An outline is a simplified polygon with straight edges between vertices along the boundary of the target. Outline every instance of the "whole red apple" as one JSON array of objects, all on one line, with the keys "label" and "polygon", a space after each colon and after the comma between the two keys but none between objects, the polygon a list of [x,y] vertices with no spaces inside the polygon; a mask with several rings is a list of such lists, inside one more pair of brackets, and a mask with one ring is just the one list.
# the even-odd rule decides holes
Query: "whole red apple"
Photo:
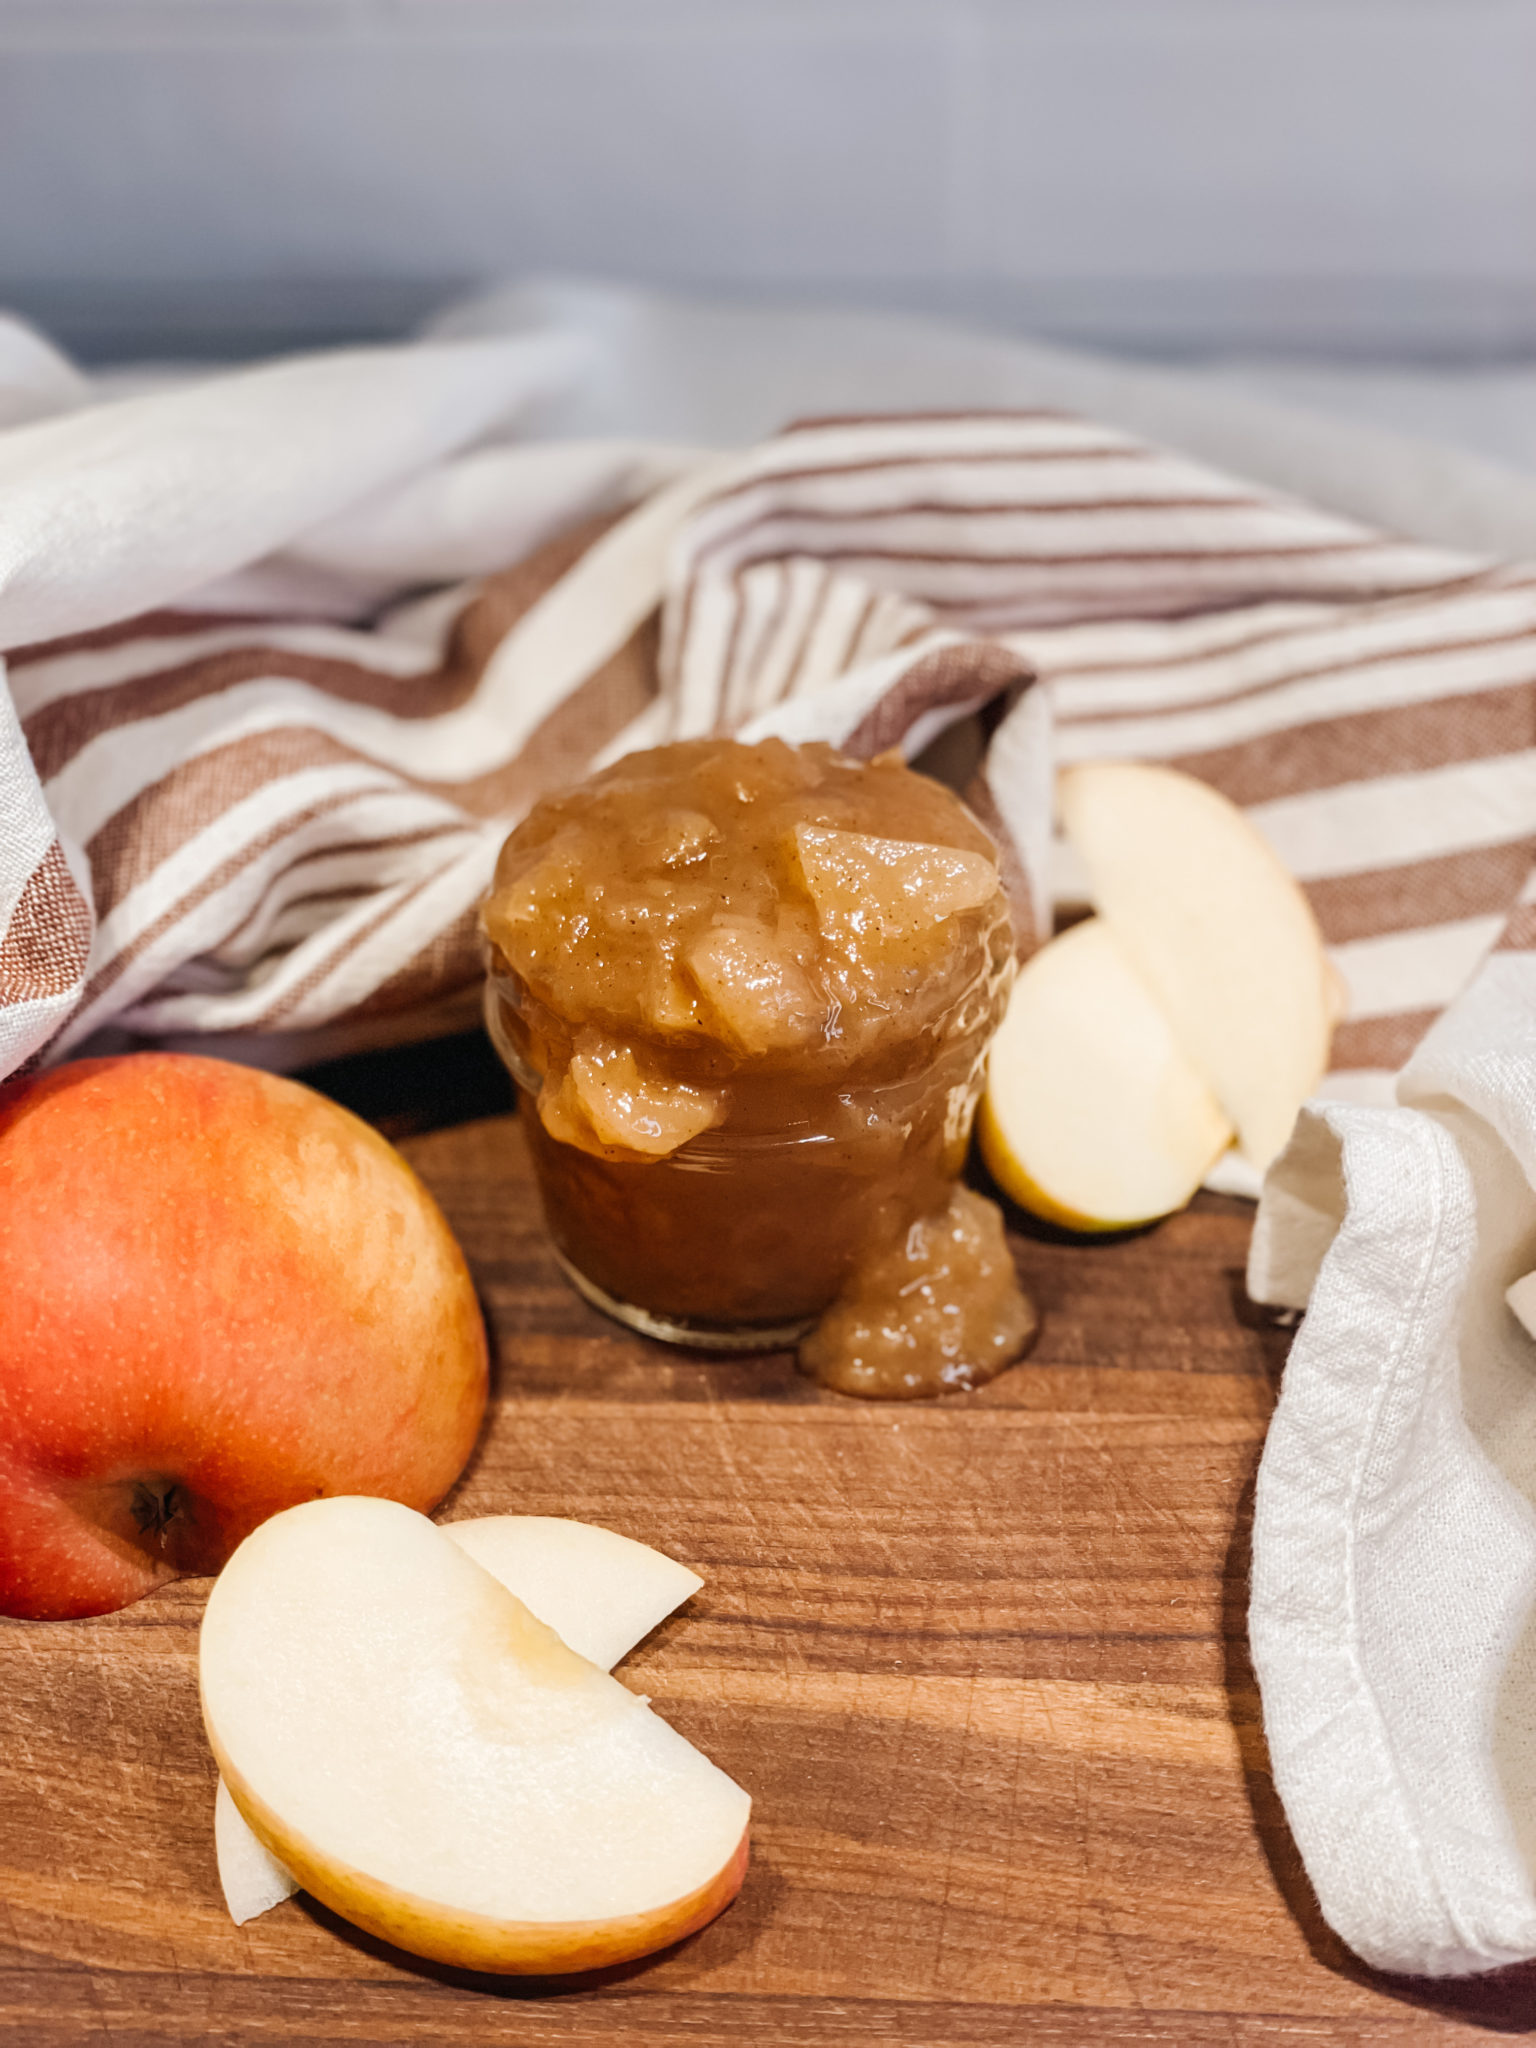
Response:
[{"label": "whole red apple", "polygon": [[279,1510],[320,1495],[370,1493],[426,1510],[442,1497],[467,1461],[483,1414],[488,1376],[484,1332],[468,1269],[440,1211],[402,1158],[370,1127],[302,1084],[209,1058],[147,1054],[80,1062],[0,1089],[0,1614],[24,1617],[73,1617],[119,1609],[169,1578],[215,1572],[250,1530]]}]

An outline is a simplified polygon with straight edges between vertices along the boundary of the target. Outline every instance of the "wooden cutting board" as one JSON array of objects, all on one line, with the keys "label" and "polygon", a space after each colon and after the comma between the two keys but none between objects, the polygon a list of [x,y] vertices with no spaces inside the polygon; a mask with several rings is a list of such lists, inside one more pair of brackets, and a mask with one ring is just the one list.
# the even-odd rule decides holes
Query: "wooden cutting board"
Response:
[{"label": "wooden cutting board", "polygon": [[[499,1359],[492,1420],[448,1514],[518,1511],[587,1517],[657,1545],[698,1567],[706,1589],[630,1659],[621,1674],[755,1795],[754,1861],[742,1898],[706,1932],[649,1964],[562,1985],[475,1978],[404,1958],[299,1899],[238,1930],[220,1905],[210,1827],[214,1775],[197,1714],[195,1652],[206,1583],[188,1583],[103,1621],[0,1626],[0,2041],[7,2048],[189,2044],[516,2044],[516,2048],[842,2048],[1108,2044],[1428,2043],[1536,2024],[1536,1970],[1454,1987],[1385,1980],[1358,1965],[1321,1925],[1273,1793],[1243,1632],[1251,1480],[1288,1340],[1245,1305],[1241,1282],[1249,1211],[1213,1197],[1149,1234],[1097,1247],[1020,1237],[1017,1254],[1046,1318],[1035,1355],[978,1395],[904,1406],[867,1405],[817,1391],[782,1357],[721,1365],[624,1336],[563,1286],[544,1243],[517,1119],[498,1115],[424,1133],[405,1145],[459,1232],[482,1289]],[[428,1120],[406,1102],[421,1058],[372,1065],[361,1099],[388,1129]]]}]

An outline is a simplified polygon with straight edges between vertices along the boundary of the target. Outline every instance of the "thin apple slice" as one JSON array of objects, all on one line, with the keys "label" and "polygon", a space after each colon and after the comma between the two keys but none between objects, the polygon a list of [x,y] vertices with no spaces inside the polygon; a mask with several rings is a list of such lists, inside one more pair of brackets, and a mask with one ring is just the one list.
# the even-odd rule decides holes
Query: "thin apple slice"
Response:
[{"label": "thin apple slice", "polygon": [[294,1894],[299,1887],[289,1871],[264,1846],[245,1822],[221,1777],[217,1784],[214,1812],[215,1847],[220,1882],[230,1916],[238,1926],[261,1915]]},{"label": "thin apple slice", "polygon": [[[704,1583],[688,1568],[647,1545],[607,1529],[564,1518],[494,1515],[446,1525],[441,1531],[517,1596],[576,1652],[608,1671]],[[253,1834],[220,1780],[215,1803],[215,1845],[220,1881],[228,1910],[237,1925],[259,1916],[295,1893],[299,1884]]]},{"label": "thin apple slice", "polygon": [[424,1517],[388,1501],[353,1497],[316,1500],[271,1518],[239,1547],[213,1588],[202,1624],[200,1669],[205,1728],[232,1798],[262,1843],[320,1901],[373,1935],[450,1966],[539,1975],[618,1964],[664,1946],[703,1925],[735,1897],[746,1867],[748,1796],[624,1687],[573,1652],[517,1598]]},{"label": "thin apple slice", "polygon": [[1185,1058],[1209,1086],[1236,1129],[1243,1154],[1262,1172],[1288,1141],[1298,1109],[1325,1071],[1335,1008],[1329,967],[1314,917],[1302,891],[1254,826],[1225,797],[1193,777],[1160,766],[1099,761],[1067,769],[1058,780],[1061,824],[1087,872],[1095,906],[1166,1015]]},{"label": "thin apple slice", "polygon": [[653,1548],[611,1530],[565,1518],[510,1515],[478,1518],[444,1525],[441,1532],[516,1595],[573,1650],[603,1671],[609,1671],[664,1619],[702,1587],[699,1575]]},{"label": "thin apple slice", "polygon": [[977,1124],[983,1156],[1000,1187],[1030,1212],[1072,1229],[1097,1232],[1134,1226],[1183,1207],[1231,1139],[1232,1129],[1214,1096],[1180,1051],[1167,1020],[1107,925],[1092,918],[1071,928],[1033,956],[1020,973],[989,1055],[988,1081]]}]

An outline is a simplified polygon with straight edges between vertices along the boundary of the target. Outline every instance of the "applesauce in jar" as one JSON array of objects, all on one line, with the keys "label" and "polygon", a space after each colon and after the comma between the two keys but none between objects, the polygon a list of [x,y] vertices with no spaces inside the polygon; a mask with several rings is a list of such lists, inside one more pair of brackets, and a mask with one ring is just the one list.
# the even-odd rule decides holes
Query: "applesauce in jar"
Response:
[{"label": "applesauce in jar", "polygon": [[[592,1301],[647,1334],[717,1348],[765,1348],[797,1340],[923,1220],[949,1213],[994,1032],[1014,973],[1011,926],[991,840],[954,795],[891,757],[856,763],[827,746],[702,740],[633,755],[538,805],[508,839],[481,916],[491,955],[486,1009],[492,1036],[536,1112],[525,1119],[549,1229],[567,1274]],[[915,1337],[897,1371],[880,1366],[903,1350],[888,1328],[863,1358],[838,1365],[834,1327],[871,1332],[867,1311],[827,1323],[809,1357],[818,1376],[861,1392],[922,1392],[988,1377],[1020,1349],[1032,1321],[1014,1283],[1007,1340],[971,1343],[975,1358],[920,1363],[931,1348]]]}]

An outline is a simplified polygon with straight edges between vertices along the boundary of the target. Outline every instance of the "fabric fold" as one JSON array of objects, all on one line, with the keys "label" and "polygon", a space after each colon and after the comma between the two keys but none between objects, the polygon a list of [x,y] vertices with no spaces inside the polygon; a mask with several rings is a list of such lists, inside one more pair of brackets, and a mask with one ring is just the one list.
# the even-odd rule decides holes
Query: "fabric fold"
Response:
[{"label": "fabric fold", "polygon": [[1276,1783],[1327,1919],[1365,1959],[1383,1968],[1447,1976],[1495,1968],[1536,1954],[1536,1692],[1532,1645],[1536,1595],[1536,1346],[1504,1302],[1505,1288],[1536,1263],[1536,969],[1525,957],[1498,956],[1436,1027],[1398,1084],[1402,1107],[1312,1106],[1266,1182],[1255,1232],[1251,1283],[1259,1297],[1307,1303],[1265,1446],[1256,1495],[1250,1635]]},{"label": "fabric fold", "polygon": [[1135,755],[1197,772],[1248,809],[1307,887],[1352,1002],[1336,1052],[1354,1080],[1385,1080],[1507,926],[1527,879],[1536,738],[1536,584],[1467,555],[1390,536],[1091,421],[1043,409],[810,419],[740,454],[706,455],[687,444],[535,439],[614,337],[536,322],[520,331],[297,360],[85,404],[0,435],[0,638],[27,751],[7,767],[19,811],[40,801],[78,862],[94,924],[83,974],[77,918],[46,974],[75,998],[26,1056],[58,1057],[99,1042],[201,1034],[275,1063],[432,1029],[479,972],[472,913],[500,838],[540,791],[633,747],[694,734],[740,730],[918,753],[959,721],[987,726],[968,792],[998,839],[1027,947],[1050,933],[1050,780],[1056,761]]}]

